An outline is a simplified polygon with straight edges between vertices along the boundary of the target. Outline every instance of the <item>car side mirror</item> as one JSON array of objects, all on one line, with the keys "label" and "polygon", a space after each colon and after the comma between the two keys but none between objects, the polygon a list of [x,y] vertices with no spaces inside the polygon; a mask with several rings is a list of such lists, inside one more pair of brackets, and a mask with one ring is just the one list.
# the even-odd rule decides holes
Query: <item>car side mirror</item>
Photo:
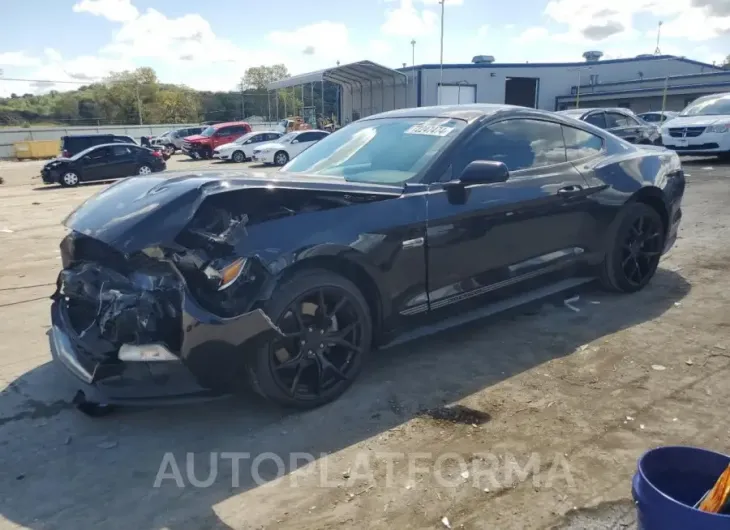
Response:
[{"label": "car side mirror", "polygon": [[462,204],[466,202],[468,195],[468,186],[479,184],[488,184],[499,183],[507,181],[509,177],[509,171],[507,167],[503,162],[487,160],[478,160],[469,163],[463,170],[459,178],[450,181],[443,184],[444,189],[447,190],[449,201],[454,204]]},{"label": "car side mirror", "polygon": [[464,169],[459,177],[459,181],[466,186],[473,184],[482,184],[499,183],[507,181],[509,177],[509,171],[507,167],[503,162],[488,160],[477,160],[469,163]]},{"label": "car side mirror", "polygon": [[293,139],[291,143],[293,144],[295,143],[299,143],[299,140],[297,139]]}]

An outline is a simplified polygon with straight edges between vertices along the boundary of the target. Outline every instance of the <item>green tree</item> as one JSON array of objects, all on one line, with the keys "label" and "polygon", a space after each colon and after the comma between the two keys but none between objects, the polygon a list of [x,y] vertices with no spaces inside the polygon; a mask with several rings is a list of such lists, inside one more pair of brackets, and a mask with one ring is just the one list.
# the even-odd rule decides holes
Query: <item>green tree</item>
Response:
[{"label": "green tree", "polygon": [[259,90],[267,90],[268,85],[273,82],[290,77],[288,70],[284,64],[277,64],[270,66],[263,66],[251,67],[246,70],[242,79],[243,88]]},{"label": "green tree", "polygon": [[158,106],[158,121],[162,123],[187,123],[194,122],[199,120],[201,104],[199,95],[190,89],[183,87],[169,87],[160,92]]}]

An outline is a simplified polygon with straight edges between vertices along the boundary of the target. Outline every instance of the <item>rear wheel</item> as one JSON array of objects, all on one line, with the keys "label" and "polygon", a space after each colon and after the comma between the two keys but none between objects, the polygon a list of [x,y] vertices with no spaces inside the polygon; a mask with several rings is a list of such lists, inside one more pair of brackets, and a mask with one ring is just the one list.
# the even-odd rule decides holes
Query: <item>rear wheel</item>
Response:
[{"label": "rear wheel", "polygon": [[610,234],[610,246],[600,267],[600,278],[603,286],[610,290],[627,293],[639,291],[651,280],[657,269],[664,243],[664,227],[659,213],[648,205],[636,202],[626,206],[615,221]]},{"label": "rear wheel", "polygon": [[60,184],[65,187],[73,187],[78,185],[80,181],[77,173],[68,171],[62,175],[60,180]]},{"label": "rear wheel", "polygon": [[284,151],[280,151],[275,154],[274,159],[274,163],[277,165],[282,166],[286,164],[288,162],[289,158],[288,154]]},{"label": "rear wheel", "polygon": [[151,167],[147,165],[141,165],[138,169],[137,175],[148,175],[152,173],[153,172]]},{"label": "rear wheel", "polygon": [[357,287],[347,279],[328,271],[314,270],[300,273],[279,287],[264,309],[285,336],[260,348],[250,360],[248,370],[253,388],[263,396],[282,405],[300,408],[314,408],[336,399],[350,386],[361,370],[363,362],[371,344],[372,324],[368,305]]},{"label": "rear wheel", "polygon": [[237,163],[241,163],[245,161],[246,159],[245,154],[241,151],[235,151],[232,156],[232,160]]}]

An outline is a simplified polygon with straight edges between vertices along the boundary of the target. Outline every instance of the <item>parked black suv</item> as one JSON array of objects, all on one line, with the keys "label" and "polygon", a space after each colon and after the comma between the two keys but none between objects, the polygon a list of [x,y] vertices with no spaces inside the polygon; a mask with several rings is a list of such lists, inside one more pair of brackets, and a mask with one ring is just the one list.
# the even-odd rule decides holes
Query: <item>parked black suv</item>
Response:
[{"label": "parked black suv", "polygon": [[65,158],[69,158],[80,152],[96,145],[115,143],[136,143],[130,136],[107,134],[87,134],[83,135],[72,135],[61,137],[61,156]]}]

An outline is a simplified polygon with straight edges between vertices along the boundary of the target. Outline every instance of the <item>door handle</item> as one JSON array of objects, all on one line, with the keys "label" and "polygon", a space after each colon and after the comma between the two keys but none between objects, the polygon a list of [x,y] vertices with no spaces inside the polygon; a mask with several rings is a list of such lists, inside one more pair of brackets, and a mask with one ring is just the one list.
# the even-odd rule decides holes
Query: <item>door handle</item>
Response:
[{"label": "door handle", "polygon": [[562,188],[557,191],[558,195],[562,197],[571,197],[576,195],[582,192],[583,187],[579,185],[571,185]]}]

